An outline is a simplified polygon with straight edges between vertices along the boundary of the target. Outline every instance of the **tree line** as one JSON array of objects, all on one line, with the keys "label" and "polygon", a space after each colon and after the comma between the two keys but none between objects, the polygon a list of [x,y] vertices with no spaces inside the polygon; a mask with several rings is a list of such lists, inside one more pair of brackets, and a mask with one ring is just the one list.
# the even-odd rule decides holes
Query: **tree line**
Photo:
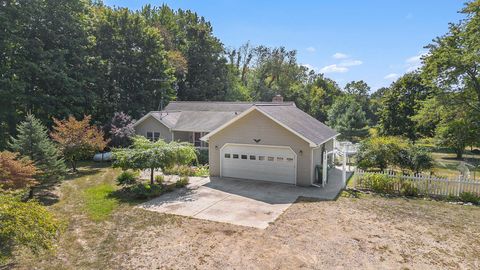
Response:
[{"label": "tree line", "polygon": [[16,125],[30,113],[51,129],[54,119],[64,119],[71,115],[78,119],[91,114],[92,124],[110,127],[110,120],[115,113],[124,113],[126,117],[137,119],[149,111],[159,109],[172,100],[235,101],[270,101],[274,95],[281,94],[285,100],[294,101],[299,108],[336,129],[348,140],[357,141],[373,133],[389,136],[403,136],[413,141],[425,138],[434,138],[437,143],[454,149],[460,157],[465,147],[479,145],[480,78],[478,73],[479,57],[479,1],[468,2],[462,11],[466,19],[450,25],[448,33],[435,39],[426,46],[428,53],[424,55],[422,68],[406,74],[387,87],[372,90],[364,81],[351,81],[342,88],[333,80],[298,63],[296,51],[280,47],[270,47],[246,43],[237,48],[227,48],[213,35],[212,26],[205,18],[189,10],[174,10],[166,5],[158,7],[147,5],[136,11],[123,8],[111,8],[99,2],[71,0],[11,0],[2,2],[0,9],[0,75],[0,149],[6,148],[9,138],[16,135]]}]

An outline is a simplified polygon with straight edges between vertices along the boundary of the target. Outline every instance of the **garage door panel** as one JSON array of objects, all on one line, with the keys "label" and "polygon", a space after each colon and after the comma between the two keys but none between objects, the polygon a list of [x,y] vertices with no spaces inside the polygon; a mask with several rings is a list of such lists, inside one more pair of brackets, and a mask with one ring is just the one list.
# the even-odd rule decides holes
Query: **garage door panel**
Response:
[{"label": "garage door panel", "polygon": [[295,184],[296,166],[296,160],[295,153],[289,148],[278,146],[272,146],[242,145],[227,145],[221,149],[222,172],[222,176],[226,177],[243,178],[247,179],[271,181],[278,182]]}]

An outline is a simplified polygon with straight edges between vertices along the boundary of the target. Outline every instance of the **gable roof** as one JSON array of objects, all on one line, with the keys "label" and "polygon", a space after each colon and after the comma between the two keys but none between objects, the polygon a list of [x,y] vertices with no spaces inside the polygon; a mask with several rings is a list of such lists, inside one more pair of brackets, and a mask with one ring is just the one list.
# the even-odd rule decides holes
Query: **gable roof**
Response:
[{"label": "gable roof", "polygon": [[258,111],[293,133],[309,143],[313,147],[317,146],[326,142],[326,141],[339,135],[339,133],[309,115],[301,110],[294,106],[274,106],[258,104],[253,106],[236,117],[227,122],[200,139],[207,141],[211,136],[232,124],[254,110]]},{"label": "gable roof", "polygon": [[172,101],[165,107],[165,111],[209,111],[232,112],[242,112],[248,109],[254,105],[259,105],[263,104],[268,105],[280,105],[295,106],[295,102],[285,102],[281,103],[273,102],[223,102],[211,101],[207,102],[203,101]]},{"label": "gable roof", "polygon": [[176,124],[173,129],[177,131],[186,131],[209,132],[214,130],[224,123],[236,117],[240,113],[234,112],[226,112],[220,111],[216,112],[212,111],[183,111]]},{"label": "gable roof", "polygon": [[258,103],[248,102],[217,102],[183,101],[173,101],[168,104],[163,111],[152,111],[138,120],[134,125],[134,127],[147,119],[147,118],[152,117],[171,130],[175,131],[204,132],[211,132],[226,122],[234,118],[241,113],[258,104],[276,106],[296,106],[293,102],[276,103],[274,102],[262,102]]}]

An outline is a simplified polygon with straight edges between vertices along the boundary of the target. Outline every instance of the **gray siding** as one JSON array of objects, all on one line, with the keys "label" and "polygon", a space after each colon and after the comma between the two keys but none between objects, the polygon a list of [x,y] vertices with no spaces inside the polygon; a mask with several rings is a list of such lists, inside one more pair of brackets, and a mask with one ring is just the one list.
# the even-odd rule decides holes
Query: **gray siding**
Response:
[{"label": "gray siding", "polygon": [[149,132],[159,132],[160,134],[160,138],[161,138],[167,142],[170,142],[172,138],[172,134],[169,129],[168,127],[167,127],[151,116],[149,116],[149,117],[135,127],[135,132],[137,135],[141,135],[146,137],[148,131]]},{"label": "gray siding", "polygon": [[255,110],[253,111],[224,129],[210,137],[209,142],[209,156],[210,174],[213,176],[220,176],[220,150],[225,143],[255,144],[254,139],[261,139],[258,145],[270,145],[289,146],[297,155],[297,185],[308,186],[311,184],[312,170],[311,164],[312,158],[311,149],[308,143],[283,127],[273,121],[261,113]]}]

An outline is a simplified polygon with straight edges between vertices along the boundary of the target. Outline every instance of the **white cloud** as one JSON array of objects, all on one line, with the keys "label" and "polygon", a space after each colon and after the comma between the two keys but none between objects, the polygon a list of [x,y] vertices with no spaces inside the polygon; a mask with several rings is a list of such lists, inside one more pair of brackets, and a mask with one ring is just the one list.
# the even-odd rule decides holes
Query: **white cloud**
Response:
[{"label": "white cloud", "polygon": [[422,52],[424,53],[419,53],[419,54],[408,58],[405,60],[406,66],[405,64],[406,70],[407,72],[411,72],[416,70],[421,67],[422,63],[421,58],[426,55],[426,52]]},{"label": "white cloud", "polygon": [[387,75],[384,77],[384,79],[389,80],[393,80],[397,79],[400,75],[396,73],[391,73]]},{"label": "white cloud", "polygon": [[303,64],[301,65],[309,69],[310,70],[318,71],[317,70],[319,69],[313,66],[314,65],[307,64]]},{"label": "white cloud", "polygon": [[343,59],[348,58],[348,55],[347,55],[343,53],[338,52],[334,54],[331,56],[335,59]]},{"label": "white cloud", "polygon": [[364,63],[360,60],[344,60],[346,61],[342,61],[339,65],[339,66],[346,67],[357,66],[362,64]]},{"label": "white cloud", "polygon": [[344,73],[348,71],[349,69],[347,67],[336,65],[338,64],[332,64],[334,65],[329,65],[322,68],[320,70],[321,73]]},{"label": "white cloud", "polygon": [[315,47],[311,46],[309,47],[307,47],[306,50],[311,53],[315,52],[316,51]]}]

